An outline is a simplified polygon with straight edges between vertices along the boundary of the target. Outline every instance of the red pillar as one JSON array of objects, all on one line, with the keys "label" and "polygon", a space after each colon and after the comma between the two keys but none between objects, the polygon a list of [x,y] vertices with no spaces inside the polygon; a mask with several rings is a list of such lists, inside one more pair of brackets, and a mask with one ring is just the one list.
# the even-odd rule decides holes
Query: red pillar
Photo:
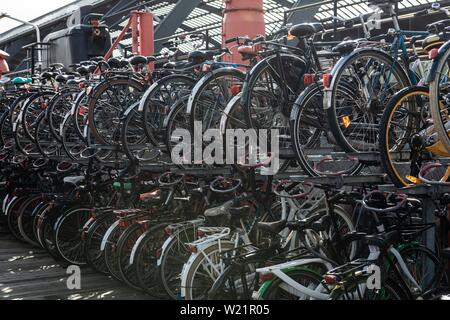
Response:
[{"label": "red pillar", "polygon": [[4,51],[0,50],[0,76],[1,78],[2,74],[10,72],[8,64],[6,60],[9,56],[9,54]]},{"label": "red pillar", "polygon": [[139,16],[137,11],[132,11],[131,14],[130,21],[131,19],[132,40],[132,51],[133,55],[138,55],[139,53],[139,42],[138,35],[139,29],[138,31],[139,20]]},{"label": "red pillar", "polygon": [[[140,54],[146,56],[150,56],[154,55],[154,33],[153,14],[149,12],[140,12],[139,34]],[[154,62],[148,65],[153,70],[154,68]]]},{"label": "red pillar", "polygon": [[[223,47],[231,47],[235,45],[235,43],[233,43],[226,45],[224,41],[239,36],[247,36],[253,38],[259,35],[265,35],[265,25],[263,5],[263,0],[224,0],[225,7],[222,25],[222,43]],[[242,63],[240,56],[237,52],[237,48],[232,49],[233,54],[232,56],[224,57],[224,60],[236,63]]]}]

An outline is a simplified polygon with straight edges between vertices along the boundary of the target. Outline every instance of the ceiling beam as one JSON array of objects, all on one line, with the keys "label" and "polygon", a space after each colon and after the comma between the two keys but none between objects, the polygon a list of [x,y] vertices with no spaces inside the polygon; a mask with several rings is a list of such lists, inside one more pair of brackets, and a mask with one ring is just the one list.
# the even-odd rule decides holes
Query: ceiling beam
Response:
[{"label": "ceiling beam", "polygon": [[155,52],[159,52],[162,48],[162,43],[165,41],[158,41],[158,39],[164,38],[173,35],[191,13],[203,0],[178,0],[175,6],[156,27],[154,38],[155,38]]}]

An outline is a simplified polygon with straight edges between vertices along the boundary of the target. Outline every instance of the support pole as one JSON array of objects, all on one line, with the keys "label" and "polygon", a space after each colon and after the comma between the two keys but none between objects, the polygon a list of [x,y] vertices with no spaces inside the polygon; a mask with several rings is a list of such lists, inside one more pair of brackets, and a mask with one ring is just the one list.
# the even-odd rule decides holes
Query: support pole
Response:
[{"label": "support pole", "polygon": [[[154,55],[154,32],[153,15],[152,13],[143,11],[139,13],[139,53],[144,56],[150,56]],[[149,67],[152,71],[154,68],[154,63],[149,63]]]},{"label": "support pole", "polygon": [[[243,0],[224,0],[225,9],[222,24],[222,47],[228,46],[230,48],[236,45],[235,43],[225,44],[226,40],[238,37],[248,36],[248,37],[253,38],[259,35],[265,35],[265,23],[263,5],[263,0],[241,1]],[[223,60],[235,63],[243,63],[240,56],[237,51],[237,48],[232,48],[232,56],[225,56]]]}]

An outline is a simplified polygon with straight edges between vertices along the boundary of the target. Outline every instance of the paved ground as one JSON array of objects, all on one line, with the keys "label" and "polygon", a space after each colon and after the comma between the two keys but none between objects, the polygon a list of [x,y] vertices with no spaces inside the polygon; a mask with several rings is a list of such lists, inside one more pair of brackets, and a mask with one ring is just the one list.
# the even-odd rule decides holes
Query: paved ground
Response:
[{"label": "paved ground", "polygon": [[57,264],[44,250],[35,248],[29,245],[15,240],[0,224],[0,300],[14,300],[28,299],[39,300],[48,299],[52,300],[63,299],[79,300],[88,299],[133,299],[138,300],[149,299],[149,297],[132,289],[109,277],[97,273],[93,270],[87,267],[81,270],[81,290],[68,290],[67,285],[68,275],[65,268]]}]

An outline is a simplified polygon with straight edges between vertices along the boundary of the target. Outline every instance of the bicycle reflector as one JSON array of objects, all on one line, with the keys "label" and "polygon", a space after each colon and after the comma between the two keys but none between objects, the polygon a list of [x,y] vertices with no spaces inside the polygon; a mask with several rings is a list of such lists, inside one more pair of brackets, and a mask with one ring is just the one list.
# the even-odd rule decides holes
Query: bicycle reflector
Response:
[{"label": "bicycle reflector", "polygon": [[332,75],[327,73],[323,75],[323,83],[324,87],[328,89],[329,88],[330,88],[331,83],[332,79]]},{"label": "bicycle reflector", "polygon": [[350,126],[351,122],[351,120],[349,116],[344,116],[342,119],[342,123],[346,129]]},{"label": "bicycle reflector", "polygon": [[198,229],[196,232],[196,234],[198,238],[202,238],[206,236],[206,233],[202,230]]},{"label": "bicycle reflector", "polygon": [[420,179],[416,177],[409,175],[408,174],[405,178],[410,182],[414,184],[420,184]]},{"label": "bicycle reflector", "polygon": [[260,282],[264,282],[267,281],[272,280],[274,277],[273,273],[261,273],[259,277]]},{"label": "bicycle reflector", "polygon": [[203,63],[202,70],[204,72],[209,72],[211,68],[211,65],[206,63],[204,65]]},{"label": "bicycle reflector", "polygon": [[335,285],[337,282],[337,278],[336,276],[327,274],[327,275],[324,276],[324,280],[326,284],[331,285]]},{"label": "bicycle reflector", "polygon": [[295,38],[295,36],[291,34],[290,30],[288,33],[287,40],[294,40]]},{"label": "bicycle reflector", "polygon": [[314,83],[315,79],[315,75],[313,74],[305,74],[303,78],[304,84],[306,86],[308,86]]},{"label": "bicycle reflector", "polygon": [[235,96],[241,92],[242,86],[240,85],[235,85],[231,86],[231,92],[233,96]]},{"label": "bicycle reflector", "polygon": [[165,227],[164,231],[166,235],[170,235],[168,236],[172,235],[173,231],[172,227],[170,226],[166,226],[168,227]]},{"label": "bicycle reflector", "polygon": [[193,245],[189,245],[188,247],[188,251],[195,254],[196,252],[197,254],[198,250],[197,246]]},{"label": "bicycle reflector", "polygon": [[429,59],[433,60],[437,58],[438,56],[439,51],[437,50],[439,49],[435,48],[431,50],[430,49],[429,55]]}]

